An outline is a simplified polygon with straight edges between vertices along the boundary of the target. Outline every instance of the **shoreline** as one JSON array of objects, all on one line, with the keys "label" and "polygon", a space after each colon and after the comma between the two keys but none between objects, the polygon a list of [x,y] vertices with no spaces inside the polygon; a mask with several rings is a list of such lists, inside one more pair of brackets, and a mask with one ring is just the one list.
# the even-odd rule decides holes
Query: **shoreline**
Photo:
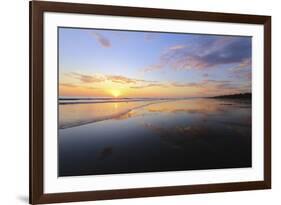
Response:
[{"label": "shoreline", "polygon": [[134,110],[135,110],[151,105],[165,102],[169,102],[167,101],[162,101],[160,102],[153,102],[142,105],[140,105],[127,109],[121,111],[116,113],[102,116],[93,118],[94,119],[90,119],[83,121],[78,121],[71,123],[66,124],[68,125],[59,125],[59,129],[65,129],[80,126],[88,124],[93,123],[99,122],[107,120],[111,120],[115,118],[120,117]]},{"label": "shoreline", "polygon": [[108,100],[106,99],[101,99],[103,100],[97,99],[79,99],[71,100],[73,99],[68,100],[64,99],[62,100],[58,100],[58,104],[60,105],[79,104],[88,104],[93,103],[91,104],[102,103],[114,103],[127,102],[127,103],[132,102],[136,102],[155,101],[170,101],[183,100],[196,99],[194,98],[161,98],[157,99],[149,98],[118,98],[120,99],[109,98]]},{"label": "shoreline", "polygon": [[205,99],[242,99],[240,100],[245,99],[251,100],[252,98],[252,94],[250,93],[241,93],[237,94],[223,95],[218,96],[204,97],[187,97],[171,98],[167,97],[159,98],[151,98],[139,97],[131,98],[125,97],[121,98],[107,97],[84,97],[86,98],[80,97],[59,97],[58,102],[59,105],[77,104],[102,103],[109,103],[130,102],[135,102],[156,101],[164,101],[185,100],[202,98]]}]

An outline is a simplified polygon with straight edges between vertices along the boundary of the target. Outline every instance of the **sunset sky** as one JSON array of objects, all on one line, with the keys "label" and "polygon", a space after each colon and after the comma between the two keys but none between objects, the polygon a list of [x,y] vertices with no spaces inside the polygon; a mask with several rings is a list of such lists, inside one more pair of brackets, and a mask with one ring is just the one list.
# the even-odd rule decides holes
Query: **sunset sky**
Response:
[{"label": "sunset sky", "polygon": [[251,92],[251,37],[188,34],[149,32],[119,31],[108,30],[88,29],[59,28],[59,95],[73,97],[186,97],[209,96],[247,92]]}]

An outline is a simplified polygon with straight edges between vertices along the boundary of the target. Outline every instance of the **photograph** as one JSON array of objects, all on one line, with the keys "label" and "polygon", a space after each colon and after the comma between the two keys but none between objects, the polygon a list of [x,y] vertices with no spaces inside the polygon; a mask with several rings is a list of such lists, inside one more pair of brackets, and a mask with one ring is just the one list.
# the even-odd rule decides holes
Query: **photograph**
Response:
[{"label": "photograph", "polygon": [[179,171],[189,171],[238,168],[251,168],[252,164],[252,36],[219,35],[200,33],[179,33],[155,31],[142,31],[68,27],[57,27],[58,41],[58,177],[74,176]]}]

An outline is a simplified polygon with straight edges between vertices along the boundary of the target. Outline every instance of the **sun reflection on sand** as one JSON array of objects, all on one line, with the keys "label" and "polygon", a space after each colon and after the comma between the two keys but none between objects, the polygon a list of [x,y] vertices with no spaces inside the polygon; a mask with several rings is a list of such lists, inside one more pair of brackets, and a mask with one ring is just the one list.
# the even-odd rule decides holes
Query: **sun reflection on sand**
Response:
[{"label": "sun reflection on sand", "polygon": [[226,112],[229,106],[235,106],[235,102],[231,104],[220,100],[210,99],[189,99],[185,100],[177,100],[155,101],[120,102],[102,103],[77,104],[65,105],[60,105],[60,115],[59,122],[60,128],[64,128],[76,126],[105,120],[118,119],[124,119],[156,113],[182,113],[189,114],[198,113],[203,115],[207,115],[219,112]]}]

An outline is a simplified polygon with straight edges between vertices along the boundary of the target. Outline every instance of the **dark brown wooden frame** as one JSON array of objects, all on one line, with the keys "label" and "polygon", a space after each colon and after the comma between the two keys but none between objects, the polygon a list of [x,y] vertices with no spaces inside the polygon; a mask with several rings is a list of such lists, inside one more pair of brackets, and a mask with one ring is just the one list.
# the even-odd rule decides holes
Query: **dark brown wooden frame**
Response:
[{"label": "dark brown wooden frame", "polygon": [[[32,1],[30,4],[30,204],[84,201],[126,198],[145,197],[202,193],[265,189],[271,189],[271,16],[266,16],[233,14],[175,10],[127,7],[97,5]],[[97,191],[45,194],[43,191],[43,104],[43,82],[44,78],[43,73],[43,12],[53,12],[74,13],[137,17],[152,18],[175,19],[236,23],[257,24],[263,25],[264,29],[264,181],[258,181],[229,183],[194,185],[144,188],[126,189],[117,190]]]}]

